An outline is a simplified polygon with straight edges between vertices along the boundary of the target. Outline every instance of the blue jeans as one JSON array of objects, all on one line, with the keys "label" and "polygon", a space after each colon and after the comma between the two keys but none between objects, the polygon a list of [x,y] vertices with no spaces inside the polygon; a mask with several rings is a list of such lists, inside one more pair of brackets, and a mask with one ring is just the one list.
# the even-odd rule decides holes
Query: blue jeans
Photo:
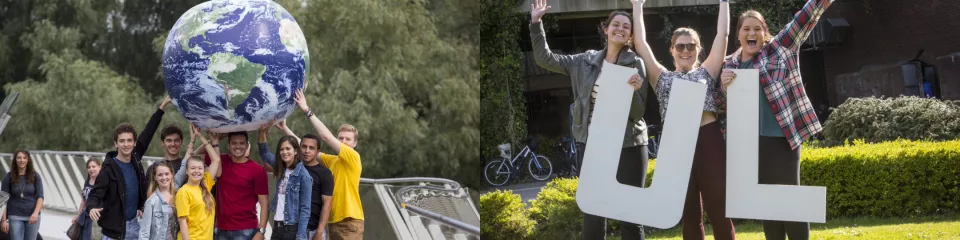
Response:
[{"label": "blue jeans", "polygon": [[15,216],[11,215],[9,220],[10,236],[10,240],[33,240],[37,238],[39,225],[40,225],[39,218],[36,224],[29,224],[29,217]]},{"label": "blue jeans", "polygon": [[[125,230],[126,232],[123,240],[138,240],[139,238],[140,227],[139,222],[137,218],[132,219],[134,220],[130,220],[126,222],[126,228]],[[114,239],[109,237],[105,235],[103,235],[101,240],[117,240],[119,239]]]},{"label": "blue jeans", "polygon": [[215,229],[214,240],[251,240],[258,231],[258,229],[251,229],[231,231]]}]

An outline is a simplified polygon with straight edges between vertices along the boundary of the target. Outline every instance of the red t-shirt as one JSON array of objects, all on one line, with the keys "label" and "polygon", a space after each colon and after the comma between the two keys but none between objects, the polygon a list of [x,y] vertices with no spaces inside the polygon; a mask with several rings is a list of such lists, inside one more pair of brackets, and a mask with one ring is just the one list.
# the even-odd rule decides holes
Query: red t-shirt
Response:
[{"label": "red t-shirt", "polygon": [[[268,195],[268,178],[265,170],[253,160],[249,160],[243,163],[235,163],[229,154],[221,154],[222,172],[220,177],[216,181],[217,193],[216,229],[232,231],[258,228],[259,222],[257,211],[258,195]],[[205,161],[209,166],[210,160],[206,155]]]}]

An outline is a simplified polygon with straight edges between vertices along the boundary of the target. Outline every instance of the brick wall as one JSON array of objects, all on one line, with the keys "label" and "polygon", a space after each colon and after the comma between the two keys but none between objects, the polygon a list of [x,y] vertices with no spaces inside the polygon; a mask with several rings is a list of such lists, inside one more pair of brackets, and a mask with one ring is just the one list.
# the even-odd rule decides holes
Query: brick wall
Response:
[{"label": "brick wall", "polygon": [[[921,48],[925,50],[920,60],[937,66],[937,58],[953,53],[960,52],[960,0],[892,1],[872,1],[836,1],[824,14],[823,18],[844,18],[850,23],[850,29],[841,47],[823,50],[824,75],[828,82],[828,91],[832,106],[840,104],[843,99],[837,99],[836,87],[833,83],[840,74],[859,72],[864,66],[877,65],[885,65],[912,59]],[[941,73],[940,81],[948,85],[957,85],[960,76],[945,76]],[[864,2],[869,2],[869,9],[864,6]]]}]

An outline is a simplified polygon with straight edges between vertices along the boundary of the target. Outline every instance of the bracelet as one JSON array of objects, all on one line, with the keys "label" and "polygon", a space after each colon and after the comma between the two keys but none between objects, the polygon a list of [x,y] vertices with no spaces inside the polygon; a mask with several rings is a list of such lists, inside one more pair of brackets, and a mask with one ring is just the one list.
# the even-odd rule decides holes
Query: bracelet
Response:
[{"label": "bracelet", "polygon": [[311,112],[313,111],[308,110],[306,114],[306,117],[309,118],[315,115]]}]

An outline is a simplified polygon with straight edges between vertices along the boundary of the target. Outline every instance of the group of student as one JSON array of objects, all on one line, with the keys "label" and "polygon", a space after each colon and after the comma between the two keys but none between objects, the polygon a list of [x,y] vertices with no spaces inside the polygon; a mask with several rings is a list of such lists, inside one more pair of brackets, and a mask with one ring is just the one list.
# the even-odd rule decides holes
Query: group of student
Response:
[{"label": "group of student", "polygon": [[[90,239],[93,221],[101,227],[102,239],[184,240],[211,239],[265,239],[268,221],[272,229],[271,239],[323,240],[328,239],[363,239],[364,216],[358,189],[362,167],[359,153],[355,150],[359,131],[349,124],[341,125],[336,137],[308,107],[302,91],[297,91],[295,101],[316,130],[317,134],[306,134],[299,138],[286,126],[286,120],[265,124],[259,130],[258,144],[263,165],[251,159],[247,132],[210,133],[191,125],[186,152],[182,156],[180,150],[185,136],[180,128],[172,124],[163,128],[160,135],[165,151],[165,159],[154,163],[144,169],[141,161],[171,99],[167,97],[150,119],[140,136],[131,124],[120,124],[112,134],[116,150],[107,153],[103,160],[89,159],[87,165],[89,175],[84,187],[80,213],[74,220],[83,227],[82,239]],[[267,137],[270,128],[276,126],[286,134],[276,143],[277,158],[268,148]],[[274,174],[276,191],[269,193],[268,171]],[[321,143],[330,147],[335,154],[328,154],[318,151]],[[220,142],[224,138],[228,139],[227,153],[220,153]],[[36,227],[31,235],[19,239],[35,239]],[[10,215],[16,220],[25,219],[16,213]]]},{"label": "group of student", "polygon": [[[550,7],[545,0],[537,0],[531,7],[530,33],[536,62],[547,70],[571,76],[575,102],[573,110],[573,135],[580,149],[584,148],[598,89],[597,78],[604,62],[636,68],[639,72],[626,80],[635,92],[631,106],[617,178],[621,183],[639,187],[644,187],[648,158],[646,148],[647,131],[643,118],[647,98],[646,89],[652,87],[660,106],[659,112],[664,116],[669,106],[668,102],[672,84],[676,81],[689,81],[707,85],[697,142],[693,165],[681,221],[683,239],[704,239],[702,216],[704,208],[709,215],[715,239],[736,239],[732,221],[725,216],[726,169],[725,114],[726,89],[737,77],[730,69],[758,69],[761,89],[757,94],[760,99],[759,140],[759,184],[798,185],[801,143],[821,131],[822,127],[803,87],[798,60],[800,47],[832,0],[809,0],[787,25],[776,35],[770,34],[764,17],[758,11],[748,10],[740,15],[735,29],[740,48],[726,57],[729,22],[729,0],[720,0],[717,33],[709,54],[704,62],[699,61],[702,48],[699,34],[692,28],[679,28],[673,31],[669,49],[673,59],[674,71],[658,63],[647,42],[643,19],[643,0],[633,0],[633,15],[620,11],[612,12],[602,25],[606,46],[601,50],[569,55],[553,53],[548,45],[540,19]],[[771,221],[761,221],[766,239],[809,239],[809,223]],[[584,214],[582,239],[605,239],[606,222],[602,217]],[[621,222],[620,228],[622,239],[643,239],[643,228],[636,224]],[[582,164],[583,151],[577,156]]]}]

